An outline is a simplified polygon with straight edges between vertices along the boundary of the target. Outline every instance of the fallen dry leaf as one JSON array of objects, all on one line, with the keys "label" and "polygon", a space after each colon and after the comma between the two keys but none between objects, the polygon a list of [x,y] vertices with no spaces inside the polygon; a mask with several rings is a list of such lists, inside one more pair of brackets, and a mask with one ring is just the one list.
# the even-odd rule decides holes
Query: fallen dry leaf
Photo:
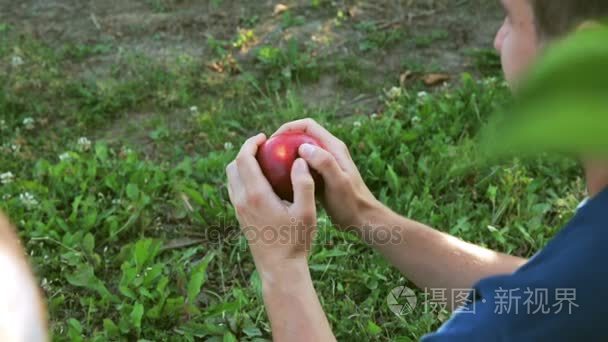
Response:
[{"label": "fallen dry leaf", "polygon": [[438,73],[439,74],[429,74],[424,76],[423,79],[424,83],[428,86],[433,86],[444,83],[450,79],[450,76],[446,74],[442,74]]},{"label": "fallen dry leaf", "polygon": [[285,12],[289,9],[288,6],[287,6],[283,4],[277,4],[274,9],[273,14],[273,16],[276,16],[281,14]]},{"label": "fallen dry leaf", "polygon": [[404,87],[406,83],[411,77],[413,74],[414,73],[410,70],[408,70],[401,74],[399,78],[401,88],[402,87]]},{"label": "fallen dry leaf", "polygon": [[224,66],[217,62],[213,62],[213,63],[207,65],[208,68],[213,71],[219,73],[223,73],[224,71]]}]

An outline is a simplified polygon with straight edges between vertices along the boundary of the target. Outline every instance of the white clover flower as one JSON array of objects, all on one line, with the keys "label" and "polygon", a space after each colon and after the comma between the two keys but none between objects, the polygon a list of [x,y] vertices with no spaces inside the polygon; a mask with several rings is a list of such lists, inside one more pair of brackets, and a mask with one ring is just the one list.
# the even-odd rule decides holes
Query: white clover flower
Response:
[{"label": "white clover flower", "polygon": [[124,147],[124,145],[121,149],[121,153],[125,155],[128,155],[133,153],[134,151],[131,149],[127,147]]},{"label": "white clover flower", "polygon": [[59,155],[60,162],[61,161],[67,161],[71,160],[71,156],[69,152],[66,152]]},{"label": "white clover flower", "polygon": [[386,94],[389,100],[394,100],[401,96],[403,92],[402,93],[402,88],[398,87],[392,87]]},{"label": "white clover flower", "polygon": [[413,124],[417,124],[421,122],[421,118],[418,116],[414,116],[411,120],[411,121]]},{"label": "white clover flower", "polygon": [[25,192],[20,194],[19,198],[21,202],[27,209],[31,209],[39,205],[39,203],[35,197],[30,193],[29,192]]},{"label": "white clover flower", "polygon": [[376,119],[378,118],[378,114],[376,113],[372,113],[370,117],[372,119]]},{"label": "white clover flower", "polygon": [[427,102],[430,96],[427,92],[423,91],[421,91],[417,93],[417,100],[418,104],[423,104]]},{"label": "white clover flower", "polygon": [[17,144],[11,144],[11,146],[10,147],[13,152],[13,153],[17,153],[20,152],[21,146]]},{"label": "white clover flower", "polygon": [[13,55],[11,59],[11,65],[14,67],[18,67],[24,64],[25,63],[22,57],[17,55]]},{"label": "white clover flower", "polygon": [[35,120],[33,118],[29,117],[28,117],[23,120],[23,124],[25,128],[25,129],[30,130],[34,129],[35,124]]},{"label": "white clover flower", "polygon": [[483,85],[492,85],[497,83],[498,79],[495,77],[489,77],[485,79],[484,78],[483,83],[482,81]]},{"label": "white clover flower", "polygon": [[[46,291],[51,291],[51,287],[50,282],[46,279],[48,278],[44,278],[42,281],[40,286]],[[45,255],[45,260],[48,259],[48,255]]]},{"label": "white clover flower", "polygon": [[224,149],[227,150],[232,150],[234,146],[233,145],[231,142],[225,142],[224,145]]},{"label": "white clover flower", "polygon": [[361,127],[361,125],[362,125],[360,121],[356,121],[352,124],[356,127]]},{"label": "white clover flower", "polygon": [[198,107],[196,106],[191,106],[190,109],[190,113],[193,115],[195,115],[199,113]]},{"label": "white clover flower", "polygon": [[79,148],[82,152],[90,150],[92,144],[90,140],[89,139],[85,137],[80,137],[82,138],[79,138],[77,143]]},{"label": "white clover flower", "polygon": [[9,172],[4,173],[0,174],[0,183],[2,183],[4,185],[11,183],[14,181],[15,176],[9,171]]}]

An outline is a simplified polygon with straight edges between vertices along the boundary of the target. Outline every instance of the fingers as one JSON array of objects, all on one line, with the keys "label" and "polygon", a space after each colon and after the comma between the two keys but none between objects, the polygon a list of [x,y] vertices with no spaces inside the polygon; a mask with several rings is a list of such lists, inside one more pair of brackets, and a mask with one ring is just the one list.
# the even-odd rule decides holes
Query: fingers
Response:
[{"label": "fingers", "polygon": [[316,146],[308,144],[304,144],[300,146],[299,151],[300,156],[314,169],[321,174],[328,184],[344,175],[344,171],[340,167],[334,156],[325,150]]},{"label": "fingers", "polygon": [[238,202],[242,196],[243,189],[237,167],[235,162],[231,162],[226,169],[227,176],[228,182],[228,191],[230,200],[232,204],[236,206]]},{"label": "fingers", "polygon": [[301,207],[314,206],[315,202],[315,186],[314,181],[307,164],[305,160],[298,158],[293,165],[291,175],[292,183],[294,191],[294,206]]},{"label": "fingers", "polygon": [[337,139],[328,131],[314,120],[310,118],[305,118],[307,119],[302,119],[283,124],[273,135],[274,136],[284,133],[294,131],[299,131],[307,133],[312,136],[316,138],[331,141],[329,140]]},{"label": "fingers", "polygon": [[236,167],[245,191],[251,195],[260,194],[272,191],[271,187],[267,180],[263,174],[256,158],[256,154],[259,146],[267,140],[264,134],[260,134],[249,139],[245,142],[236,158]]},{"label": "fingers", "polygon": [[283,133],[294,131],[298,131],[303,132],[319,140],[325,149],[333,155],[340,166],[344,170],[352,171],[356,168],[353,163],[347,148],[343,142],[337,138],[315,121],[312,119],[308,118],[287,123],[280,127],[273,135],[274,136]]}]

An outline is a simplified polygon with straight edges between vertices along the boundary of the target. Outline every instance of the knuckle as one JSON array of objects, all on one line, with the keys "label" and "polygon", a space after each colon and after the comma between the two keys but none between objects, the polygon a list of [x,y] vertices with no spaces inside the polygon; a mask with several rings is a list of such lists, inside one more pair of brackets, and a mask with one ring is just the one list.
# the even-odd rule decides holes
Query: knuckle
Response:
[{"label": "knuckle", "polygon": [[239,216],[246,212],[247,208],[246,202],[241,200],[236,200],[234,204],[234,207],[237,214]]},{"label": "knuckle", "polygon": [[253,191],[247,195],[247,203],[252,207],[258,207],[262,204],[263,200],[263,194],[256,190],[254,191]]},{"label": "knuckle", "polygon": [[304,119],[303,121],[308,125],[317,125],[317,123],[314,119],[309,117],[309,118]]},{"label": "knuckle", "polygon": [[235,164],[239,166],[245,165],[244,164],[246,160],[246,156],[242,154],[238,154],[235,160]]},{"label": "knuckle", "polygon": [[327,153],[319,153],[319,159],[318,163],[319,165],[322,169],[326,169],[332,166],[333,165],[333,161],[331,156]]},{"label": "knuckle", "polygon": [[350,153],[349,152],[348,146],[343,142],[344,141],[339,140],[338,146],[341,151],[346,154]]},{"label": "knuckle", "polygon": [[299,214],[300,218],[305,224],[309,224],[315,220],[315,212],[313,209],[309,208],[304,208],[306,209],[302,209]]}]

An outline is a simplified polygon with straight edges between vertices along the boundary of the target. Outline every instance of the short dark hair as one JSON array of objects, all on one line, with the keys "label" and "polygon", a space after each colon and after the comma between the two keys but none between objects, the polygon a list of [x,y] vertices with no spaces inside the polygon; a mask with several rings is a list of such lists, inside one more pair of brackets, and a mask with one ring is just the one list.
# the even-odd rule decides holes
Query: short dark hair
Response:
[{"label": "short dark hair", "polygon": [[589,20],[601,20],[608,16],[608,0],[530,0],[534,11],[536,26],[539,36],[544,39],[551,39],[558,38],[567,34],[573,30],[582,23]]}]

